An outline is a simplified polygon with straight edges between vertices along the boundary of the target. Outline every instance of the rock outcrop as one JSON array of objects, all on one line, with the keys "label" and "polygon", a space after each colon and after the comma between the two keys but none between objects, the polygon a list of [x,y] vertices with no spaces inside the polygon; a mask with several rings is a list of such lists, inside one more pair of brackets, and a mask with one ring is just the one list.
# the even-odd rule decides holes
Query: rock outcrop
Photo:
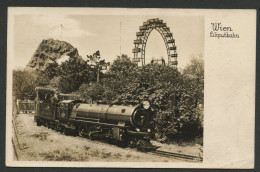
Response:
[{"label": "rock outcrop", "polygon": [[69,58],[78,58],[82,60],[82,57],[78,55],[78,50],[70,44],[64,41],[56,40],[55,40],[51,38],[50,39],[44,40],[42,41],[36,50],[26,67],[27,70],[45,70],[47,66],[48,66],[52,63],[54,63],[63,56],[69,56]]}]

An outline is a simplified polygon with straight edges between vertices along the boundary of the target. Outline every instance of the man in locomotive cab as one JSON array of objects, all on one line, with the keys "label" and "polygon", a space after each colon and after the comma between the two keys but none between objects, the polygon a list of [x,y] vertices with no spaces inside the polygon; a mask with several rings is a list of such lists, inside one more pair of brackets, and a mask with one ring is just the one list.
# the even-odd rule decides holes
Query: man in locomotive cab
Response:
[{"label": "man in locomotive cab", "polygon": [[53,104],[57,104],[59,100],[59,97],[57,92],[56,91],[51,99],[51,103]]},{"label": "man in locomotive cab", "polygon": [[56,116],[57,118],[57,108],[59,100],[59,96],[57,92],[55,92],[53,97],[51,98],[51,102],[53,109],[55,118]]}]

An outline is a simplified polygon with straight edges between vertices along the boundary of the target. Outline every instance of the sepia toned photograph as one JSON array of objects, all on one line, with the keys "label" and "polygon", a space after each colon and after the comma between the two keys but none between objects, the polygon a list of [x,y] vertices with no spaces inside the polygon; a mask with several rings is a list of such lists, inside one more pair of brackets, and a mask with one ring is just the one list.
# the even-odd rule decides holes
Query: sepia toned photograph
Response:
[{"label": "sepia toned photograph", "polygon": [[[204,85],[205,39],[238,39],[242,36],[231,27],[219,22],[212,22],[208,26],[213,30],[208,33],[205,28],[205,15],[173,11],[169,14],[167,10],[159,10],[146,14],[139,10],[125,12],[119,15],[112,10],[84,8],[79,10],[72,8],[59,9],[55,8],[14,8],[9,9],[8,38],[8,52],[9,90],[8,94],[10,111],[7,115],[9,127],[7,140],[10,144],[7,152],[10,162],[27,162],[29,166],[38,166],[36,162],[57,163],[62,164],[57,166],[66,166],[66,162],[75,162],[84,167],[94,166],[101,167],[111,166],[116,167],[133,167],[129,163],[165,163],[171,166],[178,163],[190,164],[199,166],[204,163],[205,128],[204,110],[205,89]],[[119,163],[128,163],[126,166]]]}]

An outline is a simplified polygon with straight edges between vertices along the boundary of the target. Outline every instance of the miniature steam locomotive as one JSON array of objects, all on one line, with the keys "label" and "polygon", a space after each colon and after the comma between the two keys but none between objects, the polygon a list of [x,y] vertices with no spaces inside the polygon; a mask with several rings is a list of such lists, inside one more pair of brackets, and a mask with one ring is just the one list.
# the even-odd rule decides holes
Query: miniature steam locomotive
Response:
[{"label": "miniature steam locomotive", "polygon": [[154,114],[148,101],[146,101],[136,106],[109,105],[103,104],[88,104],[84,103],[80,100],[63,100],[59,101],[55,104],[52,103],[50,99],[55,93],[55,89],[36,87],[36,100],[35,121],[38,126],[43,125],[61,132],[65,134],[74,134],[83,137],[89,137],[90,139],[109,140],[125,146],[133,147],[144,150],[153,150],[157,148],[152,145],[150,141],[152,134],[152,119]]}]

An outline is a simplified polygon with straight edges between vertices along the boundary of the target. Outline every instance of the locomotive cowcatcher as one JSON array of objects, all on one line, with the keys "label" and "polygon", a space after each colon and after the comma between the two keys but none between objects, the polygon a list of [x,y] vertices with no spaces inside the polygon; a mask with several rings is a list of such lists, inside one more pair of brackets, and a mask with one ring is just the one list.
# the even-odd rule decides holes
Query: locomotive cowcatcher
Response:
[{"label": "locomotive cowcatcher", "polygon": [[35,121],[38,126],[43,125],[47,127],[61,132],[65,134],[78,135],[82,137],[87,137],[91,139],[105,140],[111,142],[115,142],[122,146],[127,146],[137,148],[143,150],[153,150],[157,148],[151,144],[150,140],[152,136],[152,121],[154,113],[148,101],[144,101],[144,102],[134,106],[130,105],[128,106],[108,104],[90,104],[84,103],[80,100],[60,100],[57,96],[57,90],[52,88],[38,87],[36,89],[36,100]]}]

